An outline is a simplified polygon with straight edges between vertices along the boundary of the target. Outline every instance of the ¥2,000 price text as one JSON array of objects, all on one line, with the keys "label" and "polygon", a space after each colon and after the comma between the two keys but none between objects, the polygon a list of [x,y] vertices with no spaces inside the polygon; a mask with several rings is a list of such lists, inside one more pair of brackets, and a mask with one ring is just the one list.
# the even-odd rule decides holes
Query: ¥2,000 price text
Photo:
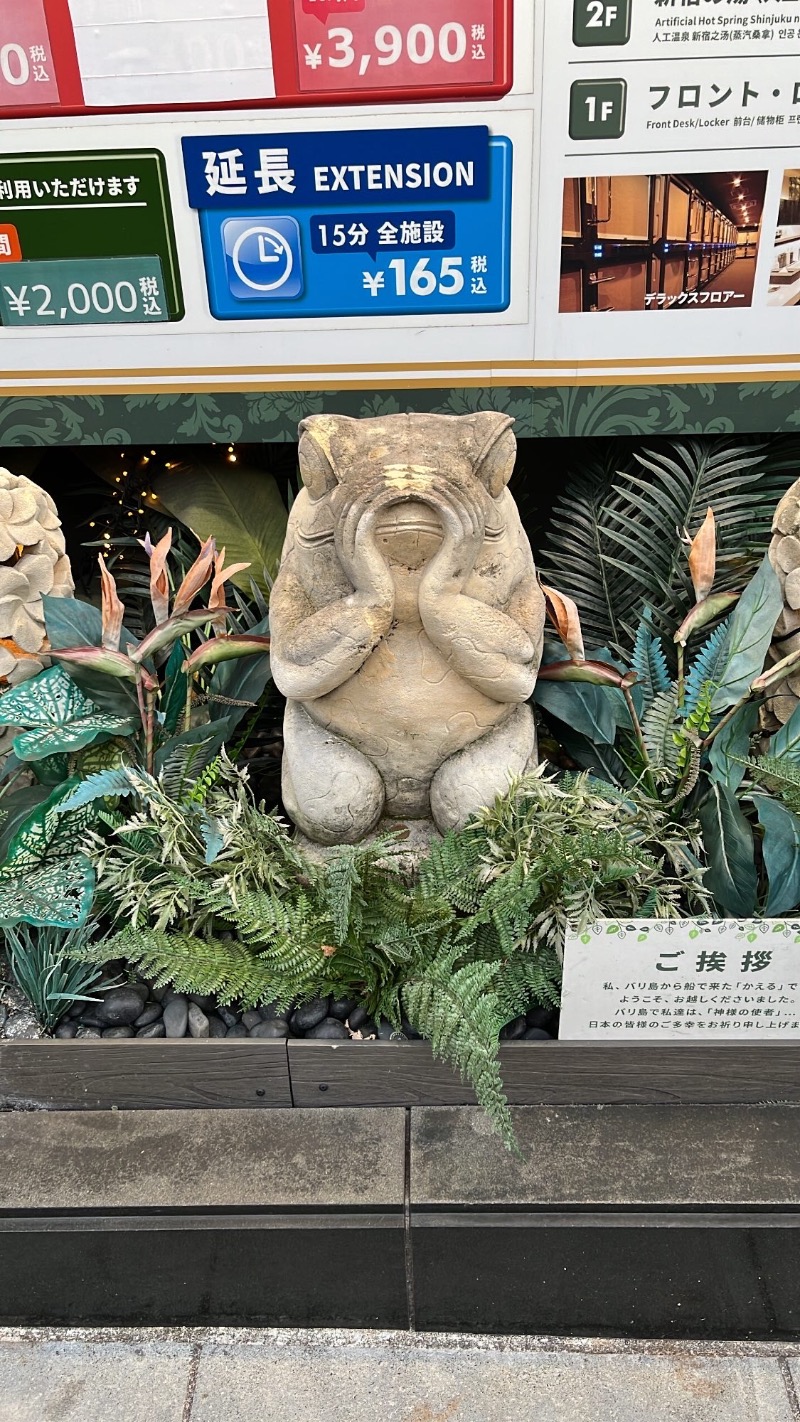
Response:
[{"label": "\u00a52,000 price text", "polygon": [[3,326],[32,327],[84,324],[144,323],[169,320],[160,261],[157,257],[27,260],[0,265],[0,316]]}]

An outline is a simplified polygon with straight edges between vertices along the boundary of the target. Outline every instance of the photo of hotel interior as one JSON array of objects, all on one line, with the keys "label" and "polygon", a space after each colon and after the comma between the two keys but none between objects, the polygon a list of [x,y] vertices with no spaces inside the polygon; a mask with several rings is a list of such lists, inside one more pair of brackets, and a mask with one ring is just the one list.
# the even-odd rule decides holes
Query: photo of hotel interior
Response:
[{"label": "photo of hotel interior", "polygon": [[778,221],[775,237],[767,300],[770,306],[792,306],[800,303],[800,170],[786,170],[783,176]]},{"label": "photo of hotel interior", "polygon": [[[751,305],[766,181],[766,172],[637,175],[567,178],[564,183],[559,311],[563,313],[738,308]],[[800,201],[798,197],[794,247],[797,279],[795,300],[800,299]]]}]

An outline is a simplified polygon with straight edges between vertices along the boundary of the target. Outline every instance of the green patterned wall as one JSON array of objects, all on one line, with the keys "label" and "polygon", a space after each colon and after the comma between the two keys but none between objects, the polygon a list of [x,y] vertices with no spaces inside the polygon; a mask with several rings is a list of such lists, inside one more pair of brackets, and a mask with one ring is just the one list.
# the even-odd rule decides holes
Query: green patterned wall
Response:
[{"label": "green patterned wall", "polygon": [[364,417],[412,410],[458,415],[481,409],[496,409],[515,416],[517,437],[598,436],[691,433],[697,434],[764,433],[794,430],[800,423],[800,382],[718,383],[654,386],[430,388],[389,391],[332,390],[227,394],[183,394],[58,397],[0,397],[0,446],[239,442],[294,441],[298,422],[305,415],[329,411]]}]

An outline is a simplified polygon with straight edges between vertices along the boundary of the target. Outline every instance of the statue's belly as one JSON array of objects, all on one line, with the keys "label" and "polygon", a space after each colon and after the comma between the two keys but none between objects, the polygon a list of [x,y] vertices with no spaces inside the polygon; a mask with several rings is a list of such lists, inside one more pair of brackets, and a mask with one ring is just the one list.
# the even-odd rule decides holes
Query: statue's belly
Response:
[{"label": "statue's belly", "polygon": [[507,716],[513,708],[487,698],[450,667],[420,626],[397,627],[369,657],[360,670],[345,684],[321,698],[305,703],[306,710],[318,724],[344,737],[364,753],[380,770],[387,789],[387,809],[394,814],[427,813],[427,793],[432,776],[444,760],[474,741]]}]

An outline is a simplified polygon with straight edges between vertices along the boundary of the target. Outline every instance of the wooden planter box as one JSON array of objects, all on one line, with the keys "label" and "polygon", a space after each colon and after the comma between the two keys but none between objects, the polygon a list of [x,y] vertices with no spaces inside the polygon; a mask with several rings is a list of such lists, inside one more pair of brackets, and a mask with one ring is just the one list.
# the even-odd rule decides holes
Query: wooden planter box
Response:
[{"label": "wooden planter box", "polygon": [[[334,1043],[302,1041],[90,1041],[0,1041],[0,1109],[64,1110],[297,1107],[474,1105],[474,1094],[447,1065],[435,1060],[427,1043]],[[507,1043],[500,1052],[505,1089],[512,1105],[800,1102],[800,1045],[763,1043],[693,1044],[559,1042]]]},{"label": "wooden planter box", "polygon": [[800,1046],[763,1044],[513,1043],[501,1050],[503,1073],[522,1149],[519,1161],[505,1151],[466,1087],[421,1043],[90,1041],[0,1042],[0,1259],[0,1324],[338,1326],[667,1337],[800,1338]]}]

